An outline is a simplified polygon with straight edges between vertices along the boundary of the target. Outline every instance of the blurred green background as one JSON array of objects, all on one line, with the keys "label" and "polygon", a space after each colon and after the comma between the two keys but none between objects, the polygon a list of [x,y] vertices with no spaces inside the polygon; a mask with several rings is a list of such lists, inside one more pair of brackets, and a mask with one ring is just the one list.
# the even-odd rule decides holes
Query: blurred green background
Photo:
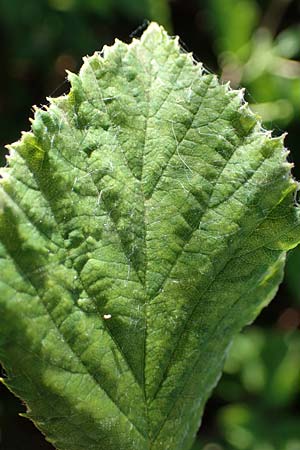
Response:
[{"label": "blurred green background", "polygon": [[[1,76],[0,115],[1,164],[5,164],[4,145],[19,138],[21,130],[28,130],[32,104],[40,105],[46,102],[46,96],[57,96],[68,91],[68,84],[65,79],[65,70],[77,71],[81,64],[81,57],[100,49],[105,44],[112,44],[115,36],[129,43],[132,35],[140,36],[145,20],[156,20],[165,26],[171,34],[180,34],[183,49],[193,51],[195,58],[201,60],[208,70],[217,72],[224,81],[230,80],[232,87],[245,86],[246,97],[252,108],[261,116],[265,128],[274,130],[275,136],[287,130],[286,146],[291,150],[290,159],[295,162],[294,174],[300,179],[300,2],[293,0],[142,0],[25,0],[0,0],[0,30]],[[229,354],[222,379],[208,403],[194,450],[300,450],[300,249],[289,254],[285,280],[272,304],[261,315],[255,323],[236,339]],[[0,391],[0,450],[48,450],[52,449],[30,422],[17,416],[25,407],[1,386]]]}]

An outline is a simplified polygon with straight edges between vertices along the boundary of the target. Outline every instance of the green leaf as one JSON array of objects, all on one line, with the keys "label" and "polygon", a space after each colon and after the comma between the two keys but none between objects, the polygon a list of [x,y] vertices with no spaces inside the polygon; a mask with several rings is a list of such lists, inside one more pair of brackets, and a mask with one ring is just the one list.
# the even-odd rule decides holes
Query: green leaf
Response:
[{"label": "green leaf", "polygon": [[71,90],[67,96],[51,99],[48,107],[36,109],[31,131],[10,147],[9,167],[2,171],[0,229],[0,356],[8,375],[5,384],[28,405],[27,415],[59,450],[101,449],[116,450],[176,450],[190,448],[195,436],[206,399],[219,378],[228,346],[236,333],[254,318],[273,297],[281,280],[286,251],[300,241],[299,210],[294,207],[294,195],[298,185],[291,177],[282,138],[273,138],[263,130],[244,102],[242,93],[220,84],[214,75],[205,73],[189,54],[181,53],[177,39],[170,38],[162,28],[153,22],[141,38],[127,45],[119,41],[86,59],[78,76],[70,73]]}]

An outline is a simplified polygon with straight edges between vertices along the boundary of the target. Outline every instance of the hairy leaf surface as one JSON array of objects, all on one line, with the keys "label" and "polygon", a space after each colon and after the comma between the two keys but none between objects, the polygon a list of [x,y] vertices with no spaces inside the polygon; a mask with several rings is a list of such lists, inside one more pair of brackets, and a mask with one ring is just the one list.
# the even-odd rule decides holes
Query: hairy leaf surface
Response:
[{"label": "hairy leaf surface", "polygon": [[140,39],[126,45],[120,41],[85,59],[79,75],[69,74],[71,89],[68,95],[50,100],[48,108],[36,109],[31,132],[24,133],[21,140],[10,147],[9,166],[2,171],[0,210],[0,356],[8,375],[5,384],[28,405],[27,415],[59,450],[181,450],[190,448],[199,424],[205,402],[220,375],[227,348],[235,334],[255,317],[274,295],[281,280],[287,250],[297,245],[300,239],[299,210],[293,205],[297,184],[291,177],[282,138],[274,138],[263,130],[244,102],[242,93],[221,84],[188,54],[181,53],[177,38],[171,38],[157,24],[151,24]]}]

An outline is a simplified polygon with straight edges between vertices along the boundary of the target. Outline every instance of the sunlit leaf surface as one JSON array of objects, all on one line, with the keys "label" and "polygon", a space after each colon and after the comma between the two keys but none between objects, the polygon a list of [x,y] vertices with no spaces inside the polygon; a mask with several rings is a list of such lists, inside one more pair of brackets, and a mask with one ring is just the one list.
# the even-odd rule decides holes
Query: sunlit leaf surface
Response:
[{"label": "sunlit leaf surface", "polygon": [[127,45],[119,41],[85,60],[79,75],[70,74],[71,90],[67,96],[51,99],[48,107],[36,110],[31,133],[24,133],[21,140],[10,147],[9,167],[2,170],[0,215],[0,358],[7,371],[6,385],[28,405],[28,415],[58,450],[183,450],[191,446],[199,424],[205,402],[220,375],[227,347],[236,333],[254,318],[273,297],[281,280],[286,250],[296,246],[300,238],[299,212],[294,206],[294,196],[297,185],[291,177],[282,138],[273,138],[265,132],[244,103],[242,93],[220,84],[215,76],[207,73],[187,54],[181,52],[177,39],[170,38],[157,24],[151,24],[140,39]]}]

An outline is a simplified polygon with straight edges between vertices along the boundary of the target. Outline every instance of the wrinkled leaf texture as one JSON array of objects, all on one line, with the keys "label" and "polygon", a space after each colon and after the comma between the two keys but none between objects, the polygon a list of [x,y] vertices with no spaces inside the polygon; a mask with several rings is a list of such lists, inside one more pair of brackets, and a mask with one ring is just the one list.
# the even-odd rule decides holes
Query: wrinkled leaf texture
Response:
[{"label": "wrinkled leaf texture", "polygon": [[120,41],[85,59],[79,75],[69,74],[71,89],[69,95],[50,99],[48,107],[36,109],[31,131],[23,134],[21,140],[9,147],[8,167],[2,170],[0,209],[0,358],[9,376],[4,381],[10,390],[27,403],[27,415],[58,450],[180,450],[190,448],[198,428],[205,401],[219,378],[227,348],[236,333],[255,318],[259,312],[273,297],[281,280],[287,250],[297,245],[300,239],[299,209],[293,205],[297,184],[291,176],[282,137],[274,138],[264,130],[243,99],[243,92],[231,90],[180,49],[177,38],[170,38],[161,27],[152,22],[140,39],[126,45]]}]

